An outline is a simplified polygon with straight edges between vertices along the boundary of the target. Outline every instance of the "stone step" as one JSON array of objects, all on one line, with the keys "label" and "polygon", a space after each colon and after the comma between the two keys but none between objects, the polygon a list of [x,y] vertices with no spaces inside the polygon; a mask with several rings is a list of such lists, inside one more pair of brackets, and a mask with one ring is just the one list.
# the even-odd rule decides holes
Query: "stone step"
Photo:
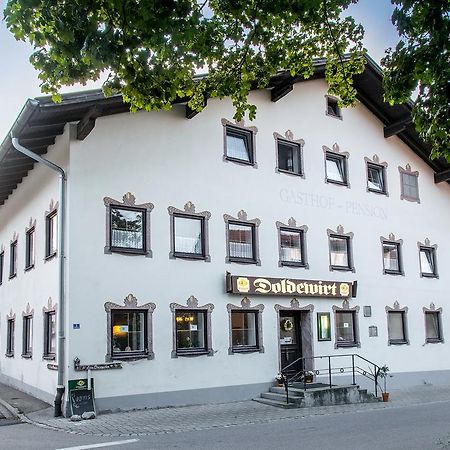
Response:
[{"label": "stone step", "polygon": [[[304,394],[306,392],[300,389],[289,387],[289,396],[304,397]],[[286,393],[285,388],[283,387],[274,386],[269,389],[269,391],[273,393],[284,394]]]},{"label": "stone step", "polygon": [[[280,402],[282,403],[286,403],[286,395],[284,394],[268,392],[269,393],[263,393],[261,394],[261,398],[267,399]],[[300,406],[303,400],[301,397],[289,396],[289,403],[295,403],[299,405]]]},{"label": "stone step", "polygon": [[289,404],[277,401],[267,399],[263,398],[254,398],[253,401],[264,404],[276,407],[287,409],[298,408],[298,405],[294,403],[289,403]]}]

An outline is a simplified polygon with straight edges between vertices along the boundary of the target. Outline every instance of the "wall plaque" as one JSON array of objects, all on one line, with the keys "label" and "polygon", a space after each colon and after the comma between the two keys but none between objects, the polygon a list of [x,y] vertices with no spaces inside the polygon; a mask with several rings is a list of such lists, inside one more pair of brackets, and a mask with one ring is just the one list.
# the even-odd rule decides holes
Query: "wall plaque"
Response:
[{"label": "wall plaque", "polygon": [[232,294],[246,294],[267,295],[305,297],[344,298],[355,297],[357,282],[348,282],[317,280],[309,280],[285,278],[251,277],[253,276],[233,275],[226,273],[226,292]]}]

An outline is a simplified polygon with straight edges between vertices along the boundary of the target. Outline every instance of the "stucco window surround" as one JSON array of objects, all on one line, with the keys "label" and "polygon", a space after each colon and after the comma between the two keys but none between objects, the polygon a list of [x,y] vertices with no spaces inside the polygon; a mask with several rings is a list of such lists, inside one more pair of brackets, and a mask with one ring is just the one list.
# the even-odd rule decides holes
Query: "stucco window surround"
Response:
[{"label": "stucco window surround", "polygon": [[18,254],[18,243],[19,235],[15,232],[14,231],[13,237],[10,242],[10,250],[9,271],[9,278],[10,280],[16,277],[17,276]]},{"label": "stucco window surround", "polygon": [[[212,344],[211,314],[214,309],[214,305],[211,302],[204,305],[199,305],[198,301],[192,294],[187,301],[185,306],[177,303],[171,303],[170,308],[172,315],[173,345],[171,355],[172,358],[202,356],[202,355],[213,356],[214,352]],[[199,351],[194,349],[191,351],[184,349],[178,349],[177,342],[177,333],[176,318],[178,312],[188,312],[190,311],[204,313],[205,315],[205,322],[204,326],[206,327],[205,334],[205,345],[203,350]]]},{"label": "stucco window surround", "polygon": [[23,324],[22,331],[22,358],[28,359],[32,359],[33,347],[33,327],[34,309],[31,309],[30,305],[28,302],[26,308],[22,313],[22,320]]},{"label": "stucco window surround", "polygon": [[[404,276],[403,255],[402,247],[403,241],[402,239],[395,239],[395,235],[392,233],[390,233],[388,238],[381,236],[380,238],[382,254],[382,260],[383,274],[395,275],[399,275]],[[396,247],[398,268],[387,267],[387,261],[385,261],[385,249]]]},{"label": "stucco window surround", "polygon": [[[240,210],[237,215],[237,218],[227,214],[224,214],[226,237],[226,243],[227,255],[225,261],[227,263],[255,264],[260,267],[261,263],[259,253],[259,228],[261,221],[259,218],[249,219],[247,214],[244,210]],[[238,257],[231,254],[230,243],[230,225],[251,227],[252,233],[252,257]]]},{"label": "stucco window surround", "polygon": [[[343,186],[350,188],[348,164],[349,154],[348,152],[342,151],[337,143],[333,143],[332,149],[324,145],[322,147],[324,154],[325,183],[338,185]],[[336,169],[336,173],[334,177],[330,170],[329,164],[330,162],[330,166]]]},{"label": "stucco window surround", "polygon": [[5,250],[3,244],[0,248],[0,286],[3,284],[4,276],[5,256]]},{"label": "stucco window surround", "polygon": [[45,221],[45,251],[44,262],[52,259],[57,256],[57,227],[59,227],[58,211],[59,207],[59,202],[56,202],[52,199],[50,202],[48,209],[45,213],[44,219]]},{"label": "stucco window surround", "polygon": [[338,104],[338,103],[340,99],[337,97],[330,95],[327,94],[323,97],[325,97],[325,111],[326,115],[337,119],[343,120],[342,114],[342,110]]},{"label": "stucco window surround", "polygon": [[[407,315],[408,311],[408,307],[401,308],[399,302],[395,301],[392,307],[386,306],[385,309],[387,315],[388,335],[388,345],[409,345],[410,343],[409,339],[408,326]],[[402,321],[403,332],[403,336],[401,339],[397,339],[391,335],[389,327],[389,315],[393,313],[401,315]]]},{"label": "stucco window surround", "polygon": [[[144,255],[147,257],[152,257],[151,242],[151,226],[150,224],[151,212],[155,206],[151,203],[136,204],[136,197],[130,192],[128,192],[122,196],[122,202],[109,197],[104,197],[103,201],[106,208],[106,232],[105,230],[106,241],[104,249],[104,254],[109,254],[116,253],[132,255]],[[123,208],[125,210],[134,211],[143,213],[144,222],[143,227],[143,249],[138,249],[115,247],[112,244],[112,234],[111,230],[112,226],[111,215],[111,210],[115,208],[115,207],[119,209]]]},{"label": "stucco window surround", "polygon": [[[388,163],[384,161],[382,163],[377,154],[374,154],[372,159],[365,157],[364,160],[366,164],[366,170],[367,184],[366,188],[367,192],[389,196],[388,190],[387,179],[387,171]],[[382,185],[379,187],[374,186],[373,182],[370,181],[369,172],[370,168],[374,170],[379,174],[379,181]]]},{"label": "stucco window surround", "polygon": [[[44,334],[43,339],[44,345],[43,360],[56,360],[56,317],[57,305],[52,303],[54,302],[51,297],[48,298],[47,305],[42,308],[43,316],[43,324]],[[52,352],[52,345],[51,341],[52,339],[51,317],[55,318],[53,331],[55,335],[54,338],[55,344]]]},{"label": "stucco window surround", "polygon": [[[309,269],[309,266],[307,257],[307,253],[306,234],[308,230],[307,225],[298,226],[296,220],[292,217],[290,217],[287,224],[282,222],[278,221],[276,223],[278,238],[279,259],[278,264],[279,267],[287,266],[288,267],[299,267]],[[282,231],[294,233],[298,234],[300,238],[300,245],[301,261],[290,261],[284,256],[283,252],[281,235]]]},{"label": "stucco window surround", "polygon": [[281,370],[281,360],[280,329],[280,311],[285,311],[294,313],[297,312],[304,312],[301,316],[301,333],[302,349],[304,360],[304,370],[314,370],[314,343],[313,320],[314,305],[309,304],[301,306],[297,298],[294,297],[290,302],[289,306],[280,305],[275,303],[274,308],[277,314],[277,328],[278,352],[279,370]]},{"label": "stucco window surround", "polygon": [[[282,173],[299,177],[305,179],[304,166],[303,149],[305,142],[303,139],[294,139],[294,135],[291,130],[287,130],[284,136],[276,132],[273,133],[275,143],[276,165],[275,172]],[[297,168],[292,167],[292,171],[287,168],[279,167],[282,165],[280,161],[280,144],[284,144],[293,148],[292,160],[293,166],[297,164]],[[296,164],[294,164],[294,158],[297,159]],[[295,158],[294,153],[295,149],[297,154]]]},{"label": "stucco window surround", "polygon": [[30,218],[29,225],[25,229],[25,235],[26,239],[25,246],[25,272],[29,271],[35,267],[35,262],[36,240],[36,232],[35,234],[36,226],[36,219]]},{"label": "stucco window surround", "polygon": [[[431,301],[429,308],[423,306],[423,310],[425,322],[425,344],[434,343],[444,343],[443,333],[442,318],[442,307],[436,308],[434,303]],[[427,320],[428,316],[434,317],[433,321],[434,325],[434,332],[432,337],[427,334],[429,333]]]},{"label": "stucco window surround", "polygon": [[[340,348],[361,347],[360,339],[359,324],[359,314],[360,306],[350,307],[348,299],[344,299],[341,307],[333,305],[332,309],[334,314],[335,334],[335,343],[334,348],[336,349]],[[353,340],[345,340],[339,339],[339,332],[337,324],[338,322],[338,314],[344,314],[348,313],[352,315],[353,327]]]},{"label": "stucco window surround", "polygon": [[412,171],[410,164],[406,164],[405,168],[398,166],[400,177],[401,194],[400,198],[407,201],[420,203],[419,188],[418,182],[419,172],[417,171]]},{"label": "stucco window surround", "polygon": [[[223,128],[223,135],[224,149],[223,160],[226,162],[231,162],[242,165],[250,165],[257,169],[256,154],[256,135],[258,131],[257,127],[253,126],[245,126],[244,120],[232,122],[222,117],[221,121]],[[227,147],[227,136],[234,136],[241,138],[245,141],[246,152],[248,152],[248,161],[231,155]]]},{"label": "stucco window surround", "polygon": [[[105,361],[109,362],[113,360],[129,360],[146,359],[150,360],[154,358],[153,345],[153,339],[152,316],[156,306],[154,303],[150,302],[140,305],[139,305],[136,297],[130,293],[125,298],[122,305],[111,302],[106,302],[104,306],[107,316],[107,351]],[[144,350],[138,353],[126,352],[125,351],[121,354],[113,350],[113,334],[112,313],[115,312],[119,312],[144,313],[145,317],[144,332]]]},{"label": "stucco window surround", "polygon": [[6,318],[6,322],[7,326],[6,327],[7,331],[6,342],[7,340],[6,351],[5,356],[10,358],[14,357],[15,331],[15,324],[16,314],[14,314],[11,308],[9,314],[7,314]]},{"label": "stucco window surround", "polygon": [[[338,225],[336,230],[327,229],[328,242],[329,246],[329,263],[330,261],[329,270],[332,271],[346,271],[357,272],[354,266],[353,249],[353,242],[354,232],[348,232],[346,234],[342,225]],[[332,261],[332,246],[331,241],[334,239],[339,239],[346,243],[346,247],[347,265],[344,260],[342,264],[336,264],[336,261]]]},{"label": "stucco window surround", "polygon": [[[196,207],[192,202],[188,201],[184,206],[183,211],[172,206],[168,207],[168,211],[170,216],[170,246],[171,250],[169,254],[169,259],[177,259],[177,258],[202,260],[210,262],[211,258],[209,252],[209,234],[208,225],[211,214],[209,211],[196,212]],[[201,222],[201,241],[202,251],[198,253],[190,253],[178,251],[176,245],[176,218],[194,219]]]},{"label": "stucco window surround", "polygon": [[[245,296],[241,301],[241,307],[233,304],[227,304],[227,308],[229,319],[229,343],[228,354],[231,355],[235,353],[248,353],[255,352],[264,353],[262,321],[262,314],[264,310],[264,306],[262,303],[251,307],[251,301]],[[256,346],[243,346],[240,348],[233,345],[232,324],[232,312],[245,313],[251,313],[256,315]]]},{"label": "stucco window surround", "polygon": [[[426,278],[439,278],[437,260],[437,244],[431,245],[430,241],[427,237],[424,242],[417,242],[418,249],[419,253],[419,258],[420,276]],[[425,268],[422,262],[422,257],[426,258],[426,263]],[[430,272],[426,272],[426,266],[430,267],[433,270]]]}]

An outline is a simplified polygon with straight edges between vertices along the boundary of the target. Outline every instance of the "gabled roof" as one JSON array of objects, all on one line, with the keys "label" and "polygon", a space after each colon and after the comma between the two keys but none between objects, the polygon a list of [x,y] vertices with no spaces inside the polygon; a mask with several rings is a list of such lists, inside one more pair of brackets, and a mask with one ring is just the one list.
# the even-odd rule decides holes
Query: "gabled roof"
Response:
[{"label": "gabled roof", "polygon": [[[18,138],[22,145],[41,155],[45,154],[49,146],[55,143],[56,137],[63,133],[65,124],[78,121],[78,139],[84,139],[94,127],[96,118],[129,111],[129,105],[124,103],[120,94],[106,98],[100,89],[62,95],[62,103],[54,103],[49,96],[27,100],[9,133],[0,146],[0,206],[4,203],[18,185],[34,166],[34,161],[16,151],[12,145],[10,133]],[[411,122],[411,104],[389,106],[383,99],[382,72],[380,67],[368,56],[365,72],[354,77],[354,84],[358,93],[357,98],[363,104],[385,125],[385,137],[396,135],[406,144],[438,174],[450,170],[450,165],[444,159],[430,160],[431,147],[420,138]],[[272,101],[277,101],[289,93],[295,83],[305,80],[301,78],[293,77],[287,72],[281,72],[272,77],[269,86]],[[325,70],[325,60],[319,59],[314,62],[315,71],[312,78],[324,78]],[[186,106],[186,117],[191,118],[197,115]],[[450,176],[446,177],[435,177],[436,181],[449,180]],[[180,99],[177,103],[187,103],[186,99]]]}]

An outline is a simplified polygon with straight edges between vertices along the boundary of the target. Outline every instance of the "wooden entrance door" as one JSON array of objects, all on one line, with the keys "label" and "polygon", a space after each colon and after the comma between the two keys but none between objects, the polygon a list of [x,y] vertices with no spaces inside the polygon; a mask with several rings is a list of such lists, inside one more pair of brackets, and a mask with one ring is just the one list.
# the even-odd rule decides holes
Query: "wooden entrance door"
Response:
[{"label": "wooden entrance door", "polygon": [[[281,371],[302,356],[301,312],[280,311],[280,347]],[[299,361],[288,369],[288,372],[295,373],[303,369],[303,361]]]}]

